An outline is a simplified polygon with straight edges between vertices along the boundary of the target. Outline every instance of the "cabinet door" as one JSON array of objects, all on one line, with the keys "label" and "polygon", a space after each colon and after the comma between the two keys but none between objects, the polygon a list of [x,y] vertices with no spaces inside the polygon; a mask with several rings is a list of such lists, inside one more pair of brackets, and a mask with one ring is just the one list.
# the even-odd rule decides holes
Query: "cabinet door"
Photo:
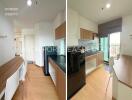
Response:
[{"label": "cabinet door", "polygon": [[103,52],[99,52],[98,55],[98,60],[97,65],[100,66],[98,65],[103,64],[104,60],[103,59]]},{"label": "cabinet door", "polygon": [[57,89],[57,90],[59,97],[60,100],[65,100],[66,94],[66,77],[64,72],[61,72],[63,71],[59,68],[57,68],[57,82],[56,80],[57,84],[57,87],[56,85]]},{"label": "cabinet door", "polygon": [[80,32],[80,39],[88,39],[92,40],[93,38],[93,33],[92,32],[85,29],[82,29],[81,27]]},{"label": "cabinet door", "polygon": [[19,70],[17,70],[12,76],[7,79],[5,91],[5,100],[11,100],[13,96],[19,85]]},{"label": "cabinet door", "polygon": [[88,33],[84,33],[86,34],[86,38],[92,40],[93,40],[93,33],[89,32],[86,32]]},{"label": "cabinet door", "polygon": [[56,86],[56,71],[54,67],[52,66],[54,65],[49,62],[49,72],[51,77],[53,81],[55,86]]},{"label": "cabinet door", "polygon": [[57,28],[56,27],[55,34],[55,39],[65,38],[66,30],[66,22],[65,22],[62,24]]},{"label": "cabinet door", "polygon": [[91,72],[96,69],[97,63],[97,55],[95,55],[97,54],[85,57],[85,67],[86,75],[87,75]]},{"label": "cabinet door", "polygon": [[52,59],[49,59],[49,72],[52,79],[55,84],[55,87],[60,100],[65,100],[66,96],[66,77],[65,73],[61,70],[57,64],[55,63],[54,62]]}]

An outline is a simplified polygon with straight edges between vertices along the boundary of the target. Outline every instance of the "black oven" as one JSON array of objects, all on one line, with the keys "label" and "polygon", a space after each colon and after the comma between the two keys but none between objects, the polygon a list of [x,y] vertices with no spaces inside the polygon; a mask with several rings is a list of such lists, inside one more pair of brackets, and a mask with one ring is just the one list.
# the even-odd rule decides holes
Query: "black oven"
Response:
[{"label": "black oven", "polygon": [[67,73],[68,71],[67,76],[67,88],[68,86],[67,91],[68,99],[75,94],[78,90],[84,86],[86,81],[85,70],[85,54],[82,50],[85,48],[81,47],[75,46],[77,47],[68,47],[67,50]]}]

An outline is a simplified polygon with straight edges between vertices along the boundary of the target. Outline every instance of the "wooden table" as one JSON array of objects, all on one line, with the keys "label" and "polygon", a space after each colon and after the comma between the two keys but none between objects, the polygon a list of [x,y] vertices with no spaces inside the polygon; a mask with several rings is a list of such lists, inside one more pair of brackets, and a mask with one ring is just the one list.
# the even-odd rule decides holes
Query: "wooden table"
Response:
[{"label": "wooden table", "polygon": [[121,55],[119,59],[115,64],[114,67],[115,74],[116,74],[119,81],[124,84],[131,88],[132,88],[132,56],[122,55]]},{"label": "wooden table", "polygon": [[115,61],[115,63],[113,67],[114,68],[113,79],[113,83],[112,87],[113,87],[112,91],[112,95],[114,99],[115,100],[132,100],[132,94],[131,96],[132,92],[132,56],[125,55],[121,55],[119,59],[120,60]]}]

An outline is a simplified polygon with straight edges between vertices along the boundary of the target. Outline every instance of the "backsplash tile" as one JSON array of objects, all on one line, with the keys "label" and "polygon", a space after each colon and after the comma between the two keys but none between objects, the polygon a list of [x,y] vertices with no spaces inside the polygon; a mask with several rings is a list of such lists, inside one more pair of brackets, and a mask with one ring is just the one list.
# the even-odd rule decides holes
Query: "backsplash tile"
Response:
[{"label": "backsplash tile", "polygon": [[63,39],[59,39],[55,41],[55,46],[56,44],[58,51],[57,49],[58,53],[57,51],[58,55],[66,55],[65,51],[66,41],[65,43],[65,38],[61,38]]},{"label": "backsplash tile", "polygon": [[82,39],[84,40],[80,39],[78,41],[79,46],[84,46],[86,51],[91,50],[99,50],[99,44],[97,40],[86,40]]}]

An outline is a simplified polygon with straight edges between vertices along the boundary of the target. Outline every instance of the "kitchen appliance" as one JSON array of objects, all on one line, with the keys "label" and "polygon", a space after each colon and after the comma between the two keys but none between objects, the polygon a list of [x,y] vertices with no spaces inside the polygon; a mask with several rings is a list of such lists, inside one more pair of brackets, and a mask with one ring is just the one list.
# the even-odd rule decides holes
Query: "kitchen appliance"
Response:
[{"label": "kitchen appliance", "polygon": [[68,84],[67,88],[68,87],[67,91],[68,99],[69,100],[71,96],[73,96],[78,90],[84,86],[86,82],[85,69],[85,56],[84,47],[81,47],[77,46],[75,47],[68,47],[67,50],[67,86]]},{"label": "kitchen appliance", "polygon": [[44,64],[43,71],[46,76],[49,76],[49,70],[48,57],[50,56],[54,56],[52,55],[56,56],[57,54],[57,47],[55,46],[45,46],[44,48],[43,46],[43,50],[44,60]]}]

